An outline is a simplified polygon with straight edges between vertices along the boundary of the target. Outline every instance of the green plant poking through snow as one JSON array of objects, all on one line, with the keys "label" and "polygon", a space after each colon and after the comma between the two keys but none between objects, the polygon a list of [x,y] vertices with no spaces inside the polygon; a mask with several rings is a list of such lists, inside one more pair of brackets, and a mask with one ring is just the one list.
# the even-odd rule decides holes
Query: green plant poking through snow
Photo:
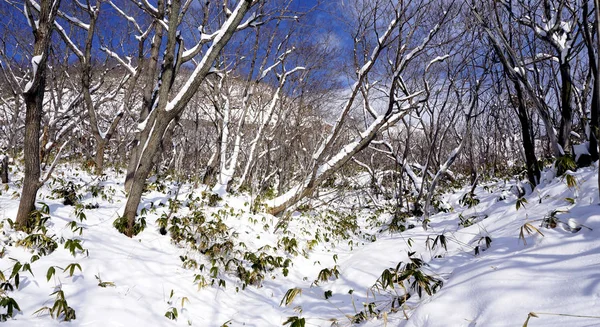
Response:
[{"label": "green plant poking through snow", "polygon": [[384,304],[380,304],[370,307],[363,314],[370,314],[367,316],[372,316],[375,312],[378,316],[384,312],[388,307],[391,312],[395,312],[405,304],[407,300],[416,295],[423,298],[423,293],[431,296],[439,290],[443,285],[443,281],[440,279],[424,272],[423,268],[427,265],[422,259],[414,257],[415,252],[408,252],[409,262],[399,262],[395,268],[389,268],[384,270],[374,286],[371,289],[373,294],[387,291],[389,296],[389,301]]},{"label": "green plant poking through snow", "polygon": [[48,313],[52,318],[59,319],[63,321],[68,321],[75,320],[76,318],[75,310],[69,306],[65,298],[64,292],[60,288],[53,293],[49,295],[51,296],[56,295],[54,303],[51,307],[45,306],[36,311],[34,314],[39,314]]}]

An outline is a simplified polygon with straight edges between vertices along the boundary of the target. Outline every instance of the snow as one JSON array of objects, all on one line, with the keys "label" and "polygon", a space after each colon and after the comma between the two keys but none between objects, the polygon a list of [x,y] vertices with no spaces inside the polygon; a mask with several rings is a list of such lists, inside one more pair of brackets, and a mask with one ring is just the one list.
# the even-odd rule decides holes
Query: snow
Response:
[{"label": "snow", "polygon": [[[307,244],[332,223],[317,211],[294,213],[286,234],[273,229],[278,219],[265,213],[251,214],[247,195],[225,196],[215,207],[202,207],[208,220],[220,211],[224,212],[223,221],[236,244],[244,243],[251,252],[267,245],[278,248],[270,253],[292,259],[287,278],[278,269],[267,273],[261,287],[249,286],[243,291],[235,274],[218,274],[226,283],[226,287],[208,286],[199,291],[193,280],[200,270],[183,268],[180,256],[187,256],[209,266],[209,258],[184,246],[178,246],[159,233],[156,221],[166,209],[179,184],[166,180],[166,192],[148,191],[139,208],[158,208],[145,214],[148,227],[132,240],[120,234],[111,226],[125,203],[122,181],[124,176],[107,170],[107,179],[99,181],[80,170],[76,164],[59,166],[55,175],[82,186],[83,204],[98,204],[98,209],[85,209],[86,221],[75,220],[74,209],[51,197],[50,184],[41,189],[39,200],[49,206],[51,219],[47,229],[59,239],[79,239],[89,255],[79,252],[74,256],[60,244],[57,250],[31,264],[32,274],[22,271],[20,289],[6,292],[17,301],[22,311],[9,321],[9,326],[58,326],[64,324],[46,315],[33,314],[38,308],[55,303],[50,294],[60,284],[69,306],[75,308],[77,318],[70,325],[93,326],[220,326],[229,321],[231,326],[280,326],[291,316],[302,316],[308,326],[350,325],[348,318],[363,310],[363,303],[375,302],[382,306],[391,300],[390,293],[371,288],[384,270],[408,259],[407,251],[413,251],[428,264],[422,271],[443,279],[444,286],[434,295],[413,296],[399,312],[368,318],[364,326],[522,326],[530,311],[539,315],[530,319],[529,326],[589,326],[598,324],[598,319],[547,315],[542,313],[600,316],[600,285],[597,281],[600,262],[600,211],[597,202],[597,165],[573,172],[579,186],[571,190],[561,178],[542,178],[543,184],[525,196],[528,202],[517,211],[515,204],[517,197],[509,190],[521,182],[500,180],[483,183],[474,191],[481,203],[471,208],[460,206],[459,200],[471,186],[445,194],[441,200],[452,211],[431,216],[430,228],[425,232],[414,219],[408,221],[418,226],[401,233],[391,233],[373,225],[372,210],[363,210],[357,217],[360,234],[351,233],[347,240],[333,235],[310,248]],[[14,232],[5,220],[1,225],[0,247],[7,250],[0,263],[0,270],[9,276],[15,259],[23,263],[31,261],[32,252],[13,244],[25,234]],[[0,221],[16,216],[18,201],[12,194],[20,188],[11,182],[8,190],[0,195]],[[287,253],[280,247],[283,237],[295,237],[306,256]],[[83,268],[71,277],[60,269],[48,282],[45,275],[50,266],[64,267],[76,262]],[[201,196],[206,187],[193,188],[192,183],[183,183],[179,200]],[[296,286],[303,291],[289,307],[279,305],[286,291]],[[341,276],[314,284],[320,270],[336,266]],[[442,234],[447,238],[447,249],[426,247],[426,238]],[[542,219],[556,210],[557,228],[541,228]],[[519,236],[520,228],[527,222],[544,233],[524,234],[525,244]],[[94,197],[84,187],[100,184],[109,198]],[[357,204],[350,195],[342,202],[330,202],[334,211]],[[178,321],[167,320],[164,313],[172,307],[178,308]],[[84,228],[82,235],[73,233],[67,224],[74,221]],[[474,218],[474,224],[468,227],[459,226],[460,216]],[[493,240],[489,248],[478,241],[486,235]],[[190,211],[184,204],[176,215],[184,218]],[[97,277],[116,286],[99,288]],[[378,222],[388,222],[389,213],[375,217]],[[322,294],[332,291],[332,297],[326,300]],[[480,253],[475,255],[474,246],[480,246]]]},{"label": "snow", "polygon": [[559,151],[559,152],[561,155],[565,155],[565,154],[564,150],[560,144],[557,144]]},{"label": "snow", "polygon": [[145,129],[148,122],[151,116],[152,115],[148,115],[142,122],[137,125],[137,127],[136,131],[139,132],[143,131]]},{"label": "snow", "polygon": [[516,67],[515,66],[514,71],[521,76],[525,76],[525,69],[522,67]]},{"label": "snow", "polygon": [[569,41],[569,37],[568,33],[554,33],[552,36],[554,43],[558,46],[560,53],[561,62],[566,62],[568,53],[570,49],[572,41],[570,39]]},{"label": "snow", "polygon": [[413,183],[414,183],[415,187],[416,190],[420,190],[422,186],[422,179],[417,176],[412,169],[411,165],[410,164],[406,164],[405,163],[404,168],[407,174],[410,178]]},{"label": "snow", "polygon": [[32,74],[30,79],[26,84],[25,88],[24,89],[24,93],[26,93],[30,90],[33,85],[33,82],[36,78],[37,71],[42,58],[42,55],[36,55],[38,56],[33,56],[31,60],[32,70]]},{"label": "snow", "polygon": [[150,4],[148,0],[143,0],[143,2],[152,12],[157,13],[158,11],[158,10],[154,5]]},{"label": "snow", "polygon": [[[183,58],[188,57],[190,56],[197,51],[198,51],[198,48],[201,47],[202,43],[198,43],[193,47],[188,50],[185,50],[183,53]],[[204,39],[205,34],[202,34],[202,38],[200,39]]]},{"label": "snow", "polygon": [[99,134],[101,139],[105,139],[109,129],[108,128],[104,131],[99,128]]},{"label": "snow", "polygon": [[439,56],[431,60],[426,67],[425,71],[428,71],[429,69],[434,63],[441,62],[450,57],[450,55],[449,54],[445,54],[447,55]]},{"label": "snow", "polygon": [[575,156],[575,160],[577,161],[581,155],[590,155],[589,150],[589,142],[583,142],[585,143],[573,145],[573,149]]}]

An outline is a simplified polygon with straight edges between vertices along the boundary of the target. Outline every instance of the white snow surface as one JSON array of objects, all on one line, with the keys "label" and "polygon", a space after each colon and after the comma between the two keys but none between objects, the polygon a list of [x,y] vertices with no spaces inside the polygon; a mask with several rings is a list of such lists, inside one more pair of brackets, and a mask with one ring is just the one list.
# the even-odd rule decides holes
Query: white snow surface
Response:
[{"label": "white snow surface", "polygon": [[[107,190],[114,190],[111,201],[85,193],[86,186],[99,184],[75,165],[59,166],[55,175],[78,184],[87,184],[82,188],[83,204],[97,203],[100,208],[84,210],[88,220],[79,223],[84,229],[82,236],[73,233],[67,224],[75,219],[73,207],[63,205],[61,199],[51,199],[48,185],[39,192],[39,200],[49,205],[50,213],[49,233],[66,239],[79,238],[89,255],[78,253],[75,257],[59,243],[58,250],[30,264],[33,274],[22,272],[20,289],[6,292],[17,301],[22,311],[7,322],[9,326],[221,326],[228,321],[228,326],[281,326],[291,315],[306,318],[306,326],[350,326],[349,317],[363,309],[363,303],[374,302],[383,305],[390,300],[388,292],[373,292],[371,288],[384,269],[396,266],[399,261],[407,262],[407,251],[413,251],[429,265],[423,272],[443,279],[444,286],[433,296],[413,296],[399,312],[378,318],[372,317],[362,326],[522,326],[530,311],[539,315],[530,319],[529,326],[599,326],[600,319],[549,315],[545,313],[600,317],[600,208],[598,204],[597,165],[573,173],[579,187],[570,189],[563,180],[546,171],[541,185],[526,197],[528,202],[517,211],[512,187],[519,181],[500,181],[483,183],[474,191],[480,203],[470,209],[457,202],[471,187],[466,187],[443,196],[441,200],[452,206],[453,212],[432,215],[429,229],[424,232],[419,221],[409,220],[415,227],[399,234],[384,231],[376,224],[390,221],[390,215],[382,214],[373,220],[373,210],[366,210],[357,216],[360,233],[351,233],[350,239],[338,239],[332,235],[309,250],[307,242],[313,240],[318,229],[323,239],[325,224],[313,211],[304,214],[294,213],[286,235],[273,229],[278,219],[265,213],[250,214],[247,196],[226,196],[216,207],[206,207],[206,218],[218,210],[231,208],[242,215],[225,218],[224,222],[251,251],[265,245],[280,248],[275,252],[293,260],[289,275],[285,278],[279,269],[266,273],[262,287],[248,286],[244,291],[234,274],[221,275],[228,287],[209,286],[200,290],[193,283],[197,270],[183,268],[180,256],[193,255],[190,250],[174,245],[167,236],[160,235],[155,221],[167,208],[168,199],[174,196],[175,183],[168,182],[166,192],[150,191],[144,195],[140,208],[158,207],[157,211],[146,215],[147,229],[130,239],[117,232],[111,225],[125,204],[122,182],[125,176],[110,171],[107,180],[99,183]],[[11,183],[0,194],[0,220],[4,220],[0,245],[6,252],[0,260],[0,270],[9,277],[15,260],[28,263],[33,253],[13,243],[25,235],[12,231],[5,220],[17,216],[19,186]],[[46,314],[33,315],[40,307],[53,305],[55,285],[61,285],[69,305],[76,310],[77,319],[69,323],[61,323]],[[299,251],[305,250],[308,256],[287,254],[277,244],[284,236],[297,238]],[[72,278],[57,268],[56,275],[47,282],[46,273],[50,266],[66,267],[70,263],[79,263],[83,271],[76,270]],[[323,268],[331,268],[337,264],[340,278],[311,285]],[[303,291],[288,308],[278,306],[286,291],[297,286]],[[442,234],[447,238],[447,251],[438,246],[432,251],[425,246],[426,239]],[[193,188],[192,184],[183,184],[178,199],[199,196],[206,187]],[[540,227],[541,220],[555,210],[566,211],[557,214],[558,226],[553,229]],[[529,222],[543,233],[524,234],[526,245],[519,238],[520,227]],[[491,246],[476,256],[473,249],[484,236],[492,237]],[[475,223],[467,228],[459,227],[459,216],[474,217]],[[177,321],[166,319],[165,312],[175,306],[180,314]],[[104,281],[113,282],[117,287],[98,287],[97,274]],[[209,260],[198,254],[195,258],[210,267]],[[348,206],[359,203],[347,196]],[[330,290],[333,296],[326,300],[323,293]],[[11,174],[11,181],[18,180],[20,173]],[[184,296],[188,299],[182,309],[181,303]],[[171,289],[174,295],[169,305]]]}]

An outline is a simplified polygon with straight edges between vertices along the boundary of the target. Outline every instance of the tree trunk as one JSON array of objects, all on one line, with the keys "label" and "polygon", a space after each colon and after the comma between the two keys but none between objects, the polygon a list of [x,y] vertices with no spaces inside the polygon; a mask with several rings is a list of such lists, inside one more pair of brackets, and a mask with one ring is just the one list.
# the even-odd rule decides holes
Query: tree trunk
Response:
[{"label": "tree trunk", "polygon": [[[594,105],[592,109],[592,113],[596,110],[596,124],[598,124],[598,116],[600,109],[600,67],[598,67],[600,64],[600,52],[598,52],[596,56],[596,67],[594,87],[595,100]],[[596,33],[597,49],[600,49],[600,0],[595,0],[595,4],[596,28]],[[600,161],[598,164],[598,186],[599,198],[600,196]],[[598,125],[596,125],[596,129],[591,131],[595,134],[597,141],[600,137],[600,130],[598,130]]]},{"label": "tree trunk", "polygon": [[592,162],[598,161],[599,157],[598,147],[599,129],[599,124],[600,102],[600,74],[598,73],[598,69],[597,67],[594,73],[594,82],[592,94],[591,108],[591,119],[589,124],[590,130],[589,140],[590,140],[589,150]]},{"label": "tree trunk", "polygon": [[156,152],[157,153],[161,143],[163,133],[169,125],[170,119],[164,116],[160,117],[157,117],[154,128],[162,133],[153,133],[150,137],[145,148],[141,152],[142,154],[138,165],[131,180],[131,187],[128,195],[124,213],[124,217],[126,218],[128,223],[126,231],[126,236],[133,237],[133,226],[134,226],[138,208],[147,178],[154,165],[153,163]]},{"label": "tree trunk", "polygon": [[[358,140],[346,145],[326,162],[313,168],[311,175],[301,184],[293,188],[282,195],[272,200],[269,212],[273,215],[278,215],[304,198],[312,194],[319,185],[330,177],[337,171],[347,162],[369,145],[376,136],[384,127],[384,125],[391,126],[404,117],[408,113],[408,109],[391,115],[384,114],[376,119],[369,127],[366,131],[362,133]],[[394,104],[393,97],[390,97],[390,104]]]},{"label": "tree trunk", "polygon": [[51,39],[52,26],[61,0],[42,0],[40,4],[38,20],[34,22],[33,13],[34,9],[26,2],[29,14],[28,18],[32,27],[35,40],[32,62],[33,68],[33,75],[27,84],[23,95],[26,107],[24,146],[24,175],[22,192],[16,219],[16,229],[25,231],[30,225],[30,216],[35,207],[37,192],[40,186],[40,133],[42,114],[42,110],[46,81],[46,71],[48,52]]},{"label": "tree trunk", "polygon": [[97,141],[96,151],[95,158],[95,172],[98,176],[102,175],[104,167],[104,158],[106,146],[107,141],[106,143],[103,139],[102,141]]},{"label": "tree trunk", "polygon": [[[163,37],[163,28],[157,24],[155,27],[156,33],[152,40],[152,43],[150,53],[150,58],[143,64],[145,84],[143,92],[142,106],[138,123],[141,124],[146,121],[154,104],[153,97],[153,92],[157,69],[159,55]],[[136,131],[135,136],[130,154],[125,181],[125,191],[128,192],[131,187],[136,168],[138,164],[142,149],[140,144],[143,142],[142,131]],[[159,9],[159,19],[164,15],[162,1],[159,1],[157,6]]]},{"label": "tree trunk", "polygon": [[0,157],[0,175],[1,181],[4,185],[5,184],[9,182],[8,173],[8,156],[4,155]]},{"label": "tree trunk", "polygon": [[515,81],[514,83],[517,95],[517,101],[518,116],[521,127],[521,131],[526,162],[528,180],[532,184],[533,188],[538,185],[540,178],[540,172],[535,153],[535,145],[532,138],[530,122],[523,96],[524,97],[523,91],[519,82]]},{"label": "tree trunk", "polygon": [[16,220],[18,230],[23,230],[29,227],[29,218],[30,214],[35,208],[35,204],[38,188],[39,190],[40,170],[40,150],[39,141],[42,113],[43,89],[35,94],[28,94],[25,96],[26,110],[24,148],[24,172],[23,187]]},{"label": "tree trunk", "polygon": [[154,159],[164,137],[165,132],[171,121],[181,114],[206,77],[210,72],[211,67],[221,51],[231,38],[247,12],[254,3],[249,0],[244,0],[239,2],[233,14],[227,19],[214,42],[205,53],[203,58],[185,84],[179,91],[173,100],[169,100],[175,72],[175,53],[177,41],[178,15],[181,3],[176,0],[172,0],[170,4],[171,19],[169,21],[167,40],[161,75],[159,82],[158,99],[156,107],[152,112],[142,134],[147,135],[138,146],[140,160],[135,166],[135,170],[127,175],[132,178],[123,218],[127,220],[126,236],[133,237],[133,229],[138,208],[146,181],[152,168]]},{"label": "tree trunk", "polygon": [[571,104],[572,98],[572,83],[570,73],[570,66],[569,62],[565,62],[560,65],[561,85],[562,83],[561,92],[561,119],[558,140],[559,145],[563,148],[564,151],[568,151],[569,141],[572,125],[572,108]]},{"label": "tree trunk", "polygon": [[206,185],[212,185],[216,182],[217,166],[219,166],[220,150],[220,136],[217,141],[216,148],[211,157],[207,165],[205,172],[203,176],[202,183]]}]

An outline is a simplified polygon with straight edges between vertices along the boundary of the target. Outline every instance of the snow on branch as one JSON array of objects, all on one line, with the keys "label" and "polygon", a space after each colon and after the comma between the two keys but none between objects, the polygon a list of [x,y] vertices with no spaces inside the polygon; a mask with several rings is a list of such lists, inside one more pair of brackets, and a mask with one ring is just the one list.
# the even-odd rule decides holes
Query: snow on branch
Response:
[{"label": "snow on branch", "polygon": [[33,57],[32,57],[31,61],[32,67],[32,75],[30,81],[27,82],[24,89],[24,93],[27,93],[32,87],[34,82],[37,78],[37,71],[43,55],[38,55]]},{"label": "snow on branch", "polygon": [[[203,46],[209,42],[214,40],[219,36],[223,29],[221,29],[211,34],[205,34],[202,30],[204,29],[200,25],[199,29],[201,33],[200,39],[198,43],[191,48],[183,52],[182,58],[182,62],[186,62],[190,60],[198,54],[199,54]],[[245,29],[249,27],[254,27],[260,24],[254,21],[259,17],[253,13],[245,22],[240,24],[235,30],[238,31]]]},{"label": "snow on branch", "polygon": [[159,12],[157,8],[148,2],[148,0],[144,0],[136,2],[137,6],[143,10],[147,11],[149,13],[153,16],[157,16]]},{"label": "snow on branch", "polygon": [[83,53],[78,47],[71,39],[66,32],[62,26],[55,20],[54,23],[56,29],[59,33],[60,36],[64,41],[67,45],[75,54],[81,61],[85,61],[85,59]]},{"label": "snow on branch", "polygon": [[[440,24],[438,23],[431,29],[427,35],[423,40],[420,45],[411,50],[407,55],[402,58],[401,62],[398,66],[394,76],[399,76],[401,71],[405,69],[407,64],[419,53],[422,52],[432,39],[434,35],[438,32],[440,28]],[[445,15],[443,19],[445,19]]]},{"label": "snow on branch", "polygon": [[32,28],[34,32],[36,31],[38,27],[38,23],[34,18],[29,8],[29,2],[25,2],[24,5],[24,10],[23,12],[27,19],[28,25]]},{"label": "snow on branch", "polygon": [[133,17],[126,14],[126,13],[113,3],[113,1],[112,0],[107,2],[122,16],[128,21],[132,23],[136,29],[140,34],[144,34],[143,30],[141,28],[137,22]]},{"label": "snow on branch", "polygon": [[435,58],[428,63],[426,67],[425,72],[428,72],[430,68],[433,64],[438,62],[442,62],[446,59],[450,57],[450,56],[451,55],[447,54],[443,56],[439,56]]},{"label": "snow on branch", "polygon": [[[90,27],[88,23],[87,25],[77,18],[69,15],[59,10],[57,13],[58,16],[66,20],[72,24],[81,28],[85,30],[89,30]],[[31,4],[32,7],[39,12],[40,10],[40,5],[34,0],[27,0],[29,4]],[[55,1],[53,5],[57,5],[57,1],[56,3]]]},{"label": "snow on branch", "polygon": [[397,15],[389,24],[387,29],[383,35],[379,39],[378,43],[373,50],[368,61],[357,71],[357,80],[352,87],[350,97],[346,102],[332,130],[313,155],[313,159],[320,160],[327,148],[331,147],[336,135],[338,134],[352,106],[357,95],[360,90],[367,75],[374,65],[376,60],[385,47],[385,42],[392,34],[399,21],[399,17]]},{"label": "snow on branch", "polygon": [[131,64],[131,60],[128,60],[128,62],[125,62],[119,55],[114,52],[111,51],[105,47],[101,47],[101,50],[105,52],[111,57],[115,59],[129,71],[132,75],[136,75],[136,68],[134,68]]}]

